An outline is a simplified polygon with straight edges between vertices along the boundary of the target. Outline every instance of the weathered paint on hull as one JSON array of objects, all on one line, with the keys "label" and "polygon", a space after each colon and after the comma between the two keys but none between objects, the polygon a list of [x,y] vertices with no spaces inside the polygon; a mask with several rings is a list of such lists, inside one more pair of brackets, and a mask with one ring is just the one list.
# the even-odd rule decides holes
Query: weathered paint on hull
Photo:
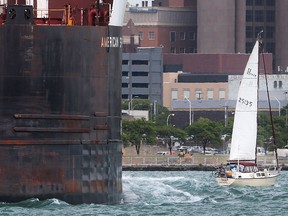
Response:
[{"label": "weathered paint on hull", "polygon": [[39,199],[58,198],[72,204],[85,203],[119,203],[122,195],[122,146],[120,132],[121,108],[121,52],[120,47],[101,47],[101,43],[107,36],[114,37],[119,37],[122,29],[118,27],[107,27],[85,26],[46,26],[24,25],[1,25],[0,30],[0,201],[9,202],[15,202],[34,197]]}]

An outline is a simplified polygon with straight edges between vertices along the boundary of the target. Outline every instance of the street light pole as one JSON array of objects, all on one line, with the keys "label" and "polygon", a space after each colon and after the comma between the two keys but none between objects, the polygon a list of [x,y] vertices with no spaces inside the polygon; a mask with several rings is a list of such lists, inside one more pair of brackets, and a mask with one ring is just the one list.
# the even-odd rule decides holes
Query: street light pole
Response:
[{"label": "street light pole", "polygon": [[[285,110],[285,117],[286,115],[285,123],[286,128],[287,126],[287,108]],[[287,102],[287,97],[288,91],[286,91],[284,92],[285,96],[285,103],[287,103],[286,100]],[[285,106],[287,107],[287,105]]]},{"label": "street light pole", "polygon": [[281,104],[279,100],[274,96],[274,97],[278,103],[278,107],[279,117],[281,114]]},{"label": "street light pole", "polygon": [[225,129],[227,126],[227,121],[228,117],[227,113],[228,115],[227,110],[228,109],[227,102],[229,101],[226,101],[225,104],[224,108],[225,107],[224,121],[225,119]]},{"label": "street light pole", "polygon": [[189,125],[191,125],[192,121],[191,119],[192,115],[191,116],[192,112],[192,104],[190,100],[186,97],[185,96],[185,101],[186,99],[189,103]]},{"label": "street light pole", "polygon": [[167,116],[166,123],[168,127],[169,124],[169,118],[170,116],[174,116],[174,113],[170,114]]},{"label": "street light pole", "polygon": [[130,105],[130,109],[132,112],[134,108],[133,107],[133,99],[136,98],[138,98],[138,96],[134,96],[134,97],[131,95]]}]

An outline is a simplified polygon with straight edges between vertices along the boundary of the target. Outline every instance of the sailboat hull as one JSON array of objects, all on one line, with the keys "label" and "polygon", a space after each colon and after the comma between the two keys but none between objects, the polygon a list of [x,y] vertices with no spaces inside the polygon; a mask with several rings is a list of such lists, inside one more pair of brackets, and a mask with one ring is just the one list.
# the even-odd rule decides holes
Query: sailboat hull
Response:
[{"label": "sailboat hull", "polygon": [[267,177],[263,177],[237,178],[218,177],[216,179],[217,183],[222,186],[271,186],[275,185],[277,177],[280,174],[274,174],[276,175],[271,175]]}]

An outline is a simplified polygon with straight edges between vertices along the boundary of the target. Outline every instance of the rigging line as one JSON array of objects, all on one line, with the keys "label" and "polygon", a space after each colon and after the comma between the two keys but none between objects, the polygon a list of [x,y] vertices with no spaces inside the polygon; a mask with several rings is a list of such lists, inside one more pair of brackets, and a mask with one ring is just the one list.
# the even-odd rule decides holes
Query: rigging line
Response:
[{"label": "rigging line", "polygon": [[275,150],[276,164],[278,170],[279,168],[279,163],[278,159],[277,146],[275,138],[275,131],[273,118],[272,113],[270,98],[268,83],[266,68],[264,55],[263,50],[263,46],[260,46],[261,50],[262,58],[263,62],[264,74],[266,85],[266,90],[268,101],[269,107],[269,111],[271,124],[272,130],[273,142],[274,152]]}]

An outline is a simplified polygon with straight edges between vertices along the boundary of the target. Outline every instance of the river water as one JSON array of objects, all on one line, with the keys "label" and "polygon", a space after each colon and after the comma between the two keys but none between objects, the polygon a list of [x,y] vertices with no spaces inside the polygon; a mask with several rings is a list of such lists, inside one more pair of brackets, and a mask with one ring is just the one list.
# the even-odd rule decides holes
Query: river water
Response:
[{"label": "river water", "polygon": [[12,204],[0,203],[0,215],[65,215],[75,215],[80,216],[97,215],[133,216],[160,215],[191,215],[200,216],[207,215],[212,216],[216,215],[223,216],[227,215],[231,216],[242,215],[288,215],[288,172],[284,170],[278,178],[275,186],[269,187],[224,187],[218,186],[210,172],[192,171],[176,171],[172,172],[168,171],[165,172],[123,171],[123,202],[118,205],[98,205],[94,204],[70,205],[62,201],[55,199],[40,201],[36,199],[32,199],[17,203]]}]

